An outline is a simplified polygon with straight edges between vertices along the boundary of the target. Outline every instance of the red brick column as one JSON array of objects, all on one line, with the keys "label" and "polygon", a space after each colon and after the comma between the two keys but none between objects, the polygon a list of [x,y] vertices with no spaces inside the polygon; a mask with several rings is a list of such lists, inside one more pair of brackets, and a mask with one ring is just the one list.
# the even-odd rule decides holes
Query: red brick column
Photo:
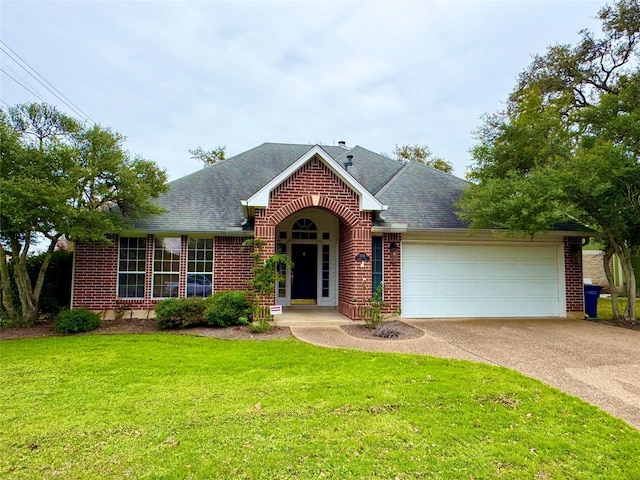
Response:
[{"label": "red brick column", "polygon": [[367,305],[367,301],[371,296],[372,267],[371,261],[367,262],[356,261],[355,257],[362,252],[371,257],[372,251],[371,228],[371,212],[361,212],[358,224],[354,225],[346,225],[344,221],[340,223],[339,256],[339,273],[340,277],[339,292],[339,311],[352,319],[362,319],[362,308]]},{"label": "red brick column", "polygon": [[188,250],[188,239],[187,235],[181,235],[181,251],[179,265],[179,298],[186,298],[186,280],[187,272]]},{"label": "red brick column", "polygon": [[398,233],[385,233],[383,236],[383,262],[384,300],[386,305],[385,314],[391,314],[397,311],[401,308],[401,258],[402,252],[398,250],[399,254],[396,261],[392,262],[390,253],[391,251],[390,247],[392,243],[396,243],[397,247],[401,248],[402,234]]},{"label": "red brick column", "polygon": [[578,248],[581,256],[581,238],[577,237],[563,237],[564,249],[564,260],[566,300],[566,309],[568,317],[575,317],[584,318],[584,292],[582,263],[578,264],[574,262],[572,250]]},{"label": "red brick column", "polygon": [[94,242],[79,242],[75,243],[73,274],[72,308],[87,308],[93,310],[108,310],[114,308],[117,291],[118,245],[118,236],[112,236],[112,244],[106,244]]}]

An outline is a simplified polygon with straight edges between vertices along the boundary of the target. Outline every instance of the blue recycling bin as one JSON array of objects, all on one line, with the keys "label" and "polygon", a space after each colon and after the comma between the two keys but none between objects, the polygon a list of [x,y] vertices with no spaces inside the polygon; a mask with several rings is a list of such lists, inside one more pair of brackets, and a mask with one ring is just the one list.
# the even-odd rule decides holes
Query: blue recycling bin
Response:
[{"label": "blue recycling bin", "polygon": [[585,312],[589,318],[597,318],[597,304],[602,288],[601,286],[586,284],[584,286],[584,296]]}]

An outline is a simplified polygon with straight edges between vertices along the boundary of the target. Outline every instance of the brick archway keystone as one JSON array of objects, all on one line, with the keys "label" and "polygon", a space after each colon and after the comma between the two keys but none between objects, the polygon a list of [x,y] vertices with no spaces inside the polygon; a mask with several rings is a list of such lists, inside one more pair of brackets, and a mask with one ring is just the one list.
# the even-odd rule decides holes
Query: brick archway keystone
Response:
[{"label": "brick archway keystone", "polygon": [[328,197],[315,195],[308,195],[310,196],[301,197],[288,203],[277,210],[270,216],[270,222],[274,225],[278,225],[286,218],[296,212],[305,208],[314,207],[322,208],[332,213],[340,218],[350,226],[356,225],[359,221],[359,217],[346,207]]}]

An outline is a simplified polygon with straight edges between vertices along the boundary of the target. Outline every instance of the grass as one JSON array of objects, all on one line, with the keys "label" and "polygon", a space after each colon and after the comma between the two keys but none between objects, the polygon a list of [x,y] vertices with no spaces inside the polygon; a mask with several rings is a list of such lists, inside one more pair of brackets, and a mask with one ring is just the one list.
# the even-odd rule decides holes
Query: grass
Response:
[{"label": "grass", "polygon": [[[610,298],[601,297],[598,299],[597,310],[597,319],[608,320],[614,319],[613,318],[612,302]],[[626,307],[627,302],[626,298],[618,298],[618,307],[621,313]]]},{"label": "grass", "polygon": [[571,479],[640,479],[640,464],[637,460],[640,432],[595,407],[508,369],[432,357],[323,349],[292,340],[246,342],[163,334],[82,336],[5,341],[0,344],[0,478],[131,478],[170,479],[205,478],[264,479],[292,478]]}]

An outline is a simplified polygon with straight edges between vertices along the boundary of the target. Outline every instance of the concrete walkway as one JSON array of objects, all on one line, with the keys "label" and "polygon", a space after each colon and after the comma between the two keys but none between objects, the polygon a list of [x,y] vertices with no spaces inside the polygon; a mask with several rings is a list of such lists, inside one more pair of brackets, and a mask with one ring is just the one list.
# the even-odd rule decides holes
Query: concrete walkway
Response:
[{"label": "concrete walkway", "polygon": [[[438,357],[463,359],[507,367],[544,382],[595,405],[640,429],[640,332],[579,320],[557,319],[451,319],[404,320],[409,324],[423,331],[425,336],[409,340],[377,340],[357,338],[346,333],[337,325],[340,319],[334,319],[335,323],[323,326],[319,318],[310,323],[293,323],[289,325],[294,336],[303,341],[325,347],[431,355]],[[346,317],[341,323],[351,322]]]}]

